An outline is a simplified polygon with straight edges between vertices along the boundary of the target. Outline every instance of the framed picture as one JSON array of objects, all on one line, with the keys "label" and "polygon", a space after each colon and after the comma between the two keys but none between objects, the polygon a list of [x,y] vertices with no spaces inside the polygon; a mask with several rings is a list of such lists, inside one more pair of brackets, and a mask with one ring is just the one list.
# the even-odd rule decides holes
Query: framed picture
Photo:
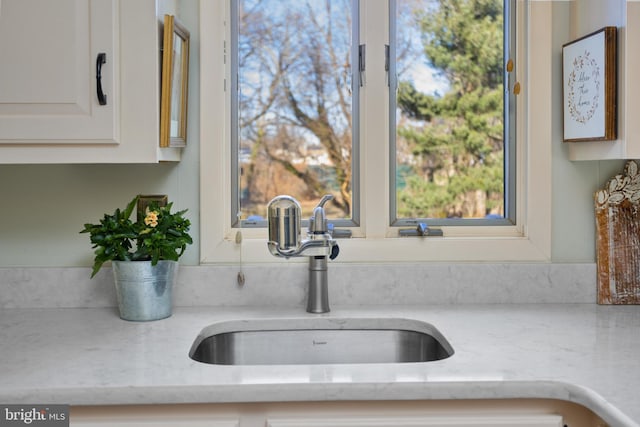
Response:
[{"label": "framed picture", "polygon": [[140,194],[139,197],[136,208],[137,221],[140,221],[144,219],[147,213],[146,211],[151,203],[157,203],[158,207],[165,207],[168,203],[168,195],[144,195]]},{"label": "framed picture", "polygon": [[615,140],[617,136],[616,97],[617,99],[616,63],[617,27],[605,27],[597,31],[564,45],[562,50],[563,62],[563,138],[564,142],[587,141],[598,141]]},{"label": "framed picture", "polygon": [[184,147],[186,143],[187,121],[188,76],[189,66],[189,48],[190,32],[180,24],[173,15],[164,15],[163,53],[162,58],[162,78],[160,124],[160,147]]}]

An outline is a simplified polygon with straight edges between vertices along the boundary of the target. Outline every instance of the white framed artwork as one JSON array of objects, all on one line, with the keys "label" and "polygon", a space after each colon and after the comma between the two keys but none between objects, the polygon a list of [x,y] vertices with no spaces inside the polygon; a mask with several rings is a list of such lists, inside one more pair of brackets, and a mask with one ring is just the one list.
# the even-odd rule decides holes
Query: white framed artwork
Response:
[{"label": "white framed artwork", "polygon": [[564,142],[615,140],[617,135],[616,96],[617,91],[616,74],[616,57],[617,27],[605,27],[597,31],[564,45],[562,50],[563,60],[563,138]]}]

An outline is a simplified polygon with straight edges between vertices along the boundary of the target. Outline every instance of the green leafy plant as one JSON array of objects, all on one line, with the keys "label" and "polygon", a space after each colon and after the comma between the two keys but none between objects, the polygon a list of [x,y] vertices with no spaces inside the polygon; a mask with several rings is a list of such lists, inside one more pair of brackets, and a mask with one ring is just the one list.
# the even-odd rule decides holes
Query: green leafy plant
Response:
[{"label": "green leafy plant", "polygon": [[145,217],[133,223],[130,218],[139,198],[137,195],[126,207],[122,212],[118,207],[112,215],[105,214],[98,224],[86,223],[80,233],[89,233],[95,256],[91,277],[95,276],[105,262],[110,261],[151,261],[154,266],[160,260],[170,260],[177,261],[184,252],[187,245],[193,242],[188,232],[191,224],[189,220],[183,216],[187,210],[171,213],[172,202],[162,207],[155,203],[151,203],[147,209]]}]

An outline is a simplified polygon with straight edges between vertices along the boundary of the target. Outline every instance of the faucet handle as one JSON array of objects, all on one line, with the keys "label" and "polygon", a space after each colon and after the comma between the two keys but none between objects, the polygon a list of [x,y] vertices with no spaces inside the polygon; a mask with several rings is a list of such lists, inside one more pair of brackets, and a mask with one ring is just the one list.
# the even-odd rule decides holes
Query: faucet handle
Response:
[{"label": "faucet handle", "polygon": [[336,244],[335,244],[331,246],[331,252],[329,256],[329,259],[334,260],[339,254],[339,246]]}]

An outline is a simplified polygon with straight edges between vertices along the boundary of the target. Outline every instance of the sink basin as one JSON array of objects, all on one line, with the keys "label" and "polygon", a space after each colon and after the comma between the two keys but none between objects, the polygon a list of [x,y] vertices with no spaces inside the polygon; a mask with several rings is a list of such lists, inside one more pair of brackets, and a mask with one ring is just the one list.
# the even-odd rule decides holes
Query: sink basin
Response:
[{"label": "sink basin", "polygon": [[268,319],[222,322],[206,327],[195,340],[189,354],[192,359],[204,363],[225,365],[338,364],[389,363],[419,363],[444,359],[453,355],[453,349],[439,331],[428,323],[405,319],[371,319],[305,318],[301,319]]}]

